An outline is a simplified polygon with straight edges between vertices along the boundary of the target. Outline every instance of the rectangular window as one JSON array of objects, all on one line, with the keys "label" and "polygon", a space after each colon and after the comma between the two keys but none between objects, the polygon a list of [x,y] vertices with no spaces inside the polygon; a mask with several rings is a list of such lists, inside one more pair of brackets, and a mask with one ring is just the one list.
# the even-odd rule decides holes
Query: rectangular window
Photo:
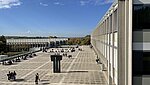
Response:
[{"label": "rectangular window", "polygon": [[140,51],[133,51],[133,76],[139,76],[146,75],[150,75],[150,52],[143,52],[142,50]]},{"label": "rectangular window", "polygon": [[113,27],[114,25],[114,31],[115,33],[118,29],[118,18],[117,14],[118,16],[118,11],[116,9],[114,12],[114,19],[113,23],[114,21]]},{"label": "rectangular window", "polygon": [[150,29],[150,4],[138,4],[137,6],[137,4],[133,6],[133,30],[137,31],[136,30]]},{"label": "rectangular window", "polygon": [[133,76],[141,76],[142,75],[143,67],[143,51],[133,51],[132,56],[133,57],[132,61],[133,67],[132,65],[133,71]]},{"label": "rectangular window", "polygon": [[150,75],[150,52],[144,52],[143,55],[143,75]]}]

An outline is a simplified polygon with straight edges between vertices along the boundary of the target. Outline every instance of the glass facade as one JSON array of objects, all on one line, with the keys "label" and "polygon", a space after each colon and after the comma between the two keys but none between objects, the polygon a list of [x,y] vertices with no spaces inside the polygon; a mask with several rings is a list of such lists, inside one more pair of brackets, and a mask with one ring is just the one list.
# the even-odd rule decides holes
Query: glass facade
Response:
[{"label": "glass facade", "polygon": [[150,75],[150,51],[149,47],[150,43],[150,37],[149,39],[150,35],[150,4],[133,4],[133,44],[132,61],[132,66],[133,84],[131,85],[142,85],[143,80],[143,76],[146,75]]},{"label": "glass facade", "polygon": [[[145,40],[147,41],[143,40],[148,36],[144,36],[144,33],[146,29],[148,33],[149,31],[150,33],[150,4],[137,4],[139,5],[135,4],[137,5],[133,5],[133,35],[134,33],[133,38],[133,43],[141,43],[142,46],[141,47],[138,51],[138,48],[137,50],[133,50],[133,76],[139,76],[146,75],[150,75],[150,50],[144,49],[144,43],[150,43],[149,40]],[[140,32],[140,35],[135,34],[136,32]],[[150,36],[150,34],[146,34],[149,36]],[[144,50],[141,50],[142,49]]]}]

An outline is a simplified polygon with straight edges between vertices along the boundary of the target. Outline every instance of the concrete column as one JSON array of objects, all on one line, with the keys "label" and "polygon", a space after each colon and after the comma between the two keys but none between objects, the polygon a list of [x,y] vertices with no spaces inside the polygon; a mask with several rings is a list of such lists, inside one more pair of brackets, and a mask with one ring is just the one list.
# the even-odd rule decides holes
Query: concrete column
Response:
[{"label": "concrete column", "polygon": [[118,3],[118,13],[119,11],[118,20],[119,22],[118,23],[119,27],[118,25],[118,39],[119,37],[118,42],[118,50],[119,48],[118,53],[118,84],[121,85],[126,85],[126,77],[125,79],[126,76],[125,67],[125,63],[126,51],[125,53],[126,49],[126,42],[125,38],[126,40],[126,35],[125,30],[126,32],[125,28],[126,30],[125,26],[126,28],[125,23],[125,1],[121,0],[123,1],[120,0]]},{"label": "concrete column", "polygon": [[[119,11],[118,20],[119,21],[118,24],[119,28],[118,29],[118,50],[119,48],[118,53],[118,63],[119,61],[118,66],[118,84],[121,85],[132,85],[131,81],[132,79],[132,75],[128,72],[132,72],[130,70],[132,69],[130,65],[129,67],[129,62],[131,66],[132,64],[131,65],[132,61],[129,61],[129,57],[130,58],[133,56],[128,54],[131,53],[132,53],[132,48],[131,50],[132,45],[131,44],[132,42],[131,37],[133,37],[129,34],[132,28],[129,25],[129,0],[119,0],[118,3],[118,13]],[[130,10],[132,10],[131,8]],[[130,18],[132,18],[131,16]],[[130,23],[132,23],[131,21]],[[130,84],[129,82],[130,80]]]},{"label": "concrete column", "polygon": [[108,59],[108,84],[111,85],[111,70],[110,57],[110,39],[111,41],[110,34],[110,28],[111,30],[110,25],[111,21],[110,20],[110,16],[109,14],[108,23],[108,57],[107,55]]},{"label": "concrete column", "polygon": [[129,0],[129,22],[128,26],[129,24],[128,34],[129,32],[128,36],[129,34],[128,41],[129,39],[128,46],[128,76],[129,74],[128,79],[128,85],[132,85],[132,27],[133,29],[132,24],[132,17],[133,13],[132,15],[133,7],[132,9],[133,5],[133,1],[131,0]]},{"label": "concrete column", "polygon": [[[112,15],[112,82],[114,82],[114,68],[113,70],[114,66],[114,28],[115,28],[113,24],[114,24],[115,20],[114,22],[114,12]],[[113,9],[113,11],[114,11],[114,10]]]}]

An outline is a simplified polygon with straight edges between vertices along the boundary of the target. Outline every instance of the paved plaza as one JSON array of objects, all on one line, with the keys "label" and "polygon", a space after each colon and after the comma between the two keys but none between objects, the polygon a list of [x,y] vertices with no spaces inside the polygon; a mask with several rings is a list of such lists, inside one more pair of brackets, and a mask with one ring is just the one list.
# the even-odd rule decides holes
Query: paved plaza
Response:
[{"label": "paved plaza", "polygon": [[[52,66],[53,66],[50,57],[51,53],[49,51],[51,50],[49,49],[47,53],[40,52],[36,53],[38,55],[34,57],[33,58],[29,58],[26,60],[21,60],[21,62],[16,62],[12,65],[0,65],[0,85],[35,85],[35,74],[38,73],[39,73],[40,79],[39,85],[107,85],[106,82],[106,80],[102,71],[101,68],[100,64],[97,64],[95,60],[96,60],[96,55],[95,55],[93,50],[88,47],[90,46],[81,46],[80,48],[84,49],[81,51],[76,50],[75,52],[69,52],[68,54],[72,55],[72,58],[64,57],[63,58],[61,62],[61,73],[53,73]],[[16,81],[11,81],[7,80],[7,75],[9,71],[16,71],[17,75],[16,76]]]}]

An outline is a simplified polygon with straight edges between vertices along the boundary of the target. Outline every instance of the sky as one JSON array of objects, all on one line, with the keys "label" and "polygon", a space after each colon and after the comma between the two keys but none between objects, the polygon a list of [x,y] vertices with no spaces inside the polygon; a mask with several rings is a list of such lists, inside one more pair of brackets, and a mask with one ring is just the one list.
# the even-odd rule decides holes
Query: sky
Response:
[{"label": "sky", "polygon": [[105,13],[111,5],[113,2],[113,0],[0,0],[0,35],[11,36],[50,36],[69,37],[80,37],[91,34]]}]

